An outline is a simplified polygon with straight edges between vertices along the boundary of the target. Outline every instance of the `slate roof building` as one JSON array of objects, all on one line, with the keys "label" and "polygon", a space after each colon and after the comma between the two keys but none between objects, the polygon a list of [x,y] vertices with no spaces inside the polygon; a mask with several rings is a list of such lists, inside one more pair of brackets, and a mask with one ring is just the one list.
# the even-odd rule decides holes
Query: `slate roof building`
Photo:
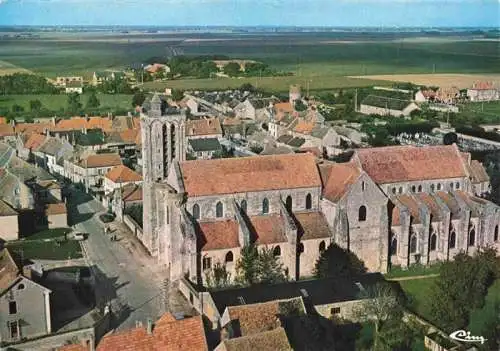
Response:
[{"label": "slate roof building", "polygon": [[382,96],[368,95],[361,103],[359,112],[363,114],[375,114],[384,116],[405,117],[410,116],[411,112],[420,109],[415,103],[410,100],[404,100]]},{"label": "slate roof building", "polygon": [[188,140],[188,151],[197,158],[206,160],[212,158],[218,154],[222,153],[222,147],[217,138],[203,138],[201,139],[192,139]]}]

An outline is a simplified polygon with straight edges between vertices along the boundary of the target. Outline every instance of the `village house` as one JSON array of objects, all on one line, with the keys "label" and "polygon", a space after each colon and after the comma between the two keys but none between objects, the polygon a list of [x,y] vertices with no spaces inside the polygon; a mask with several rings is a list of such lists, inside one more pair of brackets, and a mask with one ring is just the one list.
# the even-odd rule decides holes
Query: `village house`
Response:
[{"label": "village house", "polygon": [[494,87],[493,82],[475,82],[471,88],[467,89],[467,96],[471,102],[482,101],[494,101],[500,99],[500,91]]},{"label": "village house", "polygon": [[83,185],[87,192],[91,192],[97,194],[100,198],[104,193],[104,177],[113,167],[122,165],[121,157],[117,154],[111,154],[103,153],[101,154],[94,154],[81,158],[78,156],[69,160],[64,160],[65,177],[74,183],[79,183]]},{"label": "village house", "polygon": [[66,94],[75,93],[82,94],[83,92],[83,83],[80,81],[74,81],[66,83],[65,88],[65,92]]},{"label": "village house", "polygon": [[146,326],[141,325],[135,328],[127,330],[110,333],[103,337],[97,346],[96,351],[114,351],[124,349],[128,349],[136,351],[166,350],[173,351],[208,351],[207,339],[205,334],[203,322],[201,316],[189,317],[176,317],[169,313],[165,313],[160,319],[155,322],[148,320]]},{"label": "village house", "polygon": [[441,87],[443,88],[439,88],[437,92],[436,91],[435,101],[438,102],[450,105],[456,104],[460,97],[460,90],[456,87]]},{"label": "village house", "polygon": [[261,122],[265,122],[269,120],[271,116],[270,110],[274,103],[278,102],[278,100],[274,98],[262,98],[258,99],[249,98],[239,104],[234,108],[234,112],[236,117],[242,119],[250,119]]},{"label": "village house", "polygon": [[124,79],[126,75],[122,72],[116,72],[106,71],[104,72],[94,72],[92,78],[92,84],[95,86],[99,85],[106,81],[110,81],[120,79]]},{"label": "village house", "polygon": [[111,205],[111,209],[114,214],[122,221],[123,221],[126,210],[130,207],[136,205],[142,205],[142,196],[143,194],[142,185],[132,184],[129,183],[121,188],[115,189],[112,195]]},{"label": "village house", "polygon": [[109,170],[104,177],[104,191],[105,195],[111,194],[114,190],[124,186],[128,184],[135,184],[140,185],[142,182],[142,176],[129,168],[121,164],[114,167]]},{"label": "village house", "polygon": [[208,138],[222,139],[223,135],[221,124],[219,118],[204,118],[200,119],[190,119],[186,120],[186,131],[185,133],[188,140]]},{"label": "village house", "polygon": [[0,250],[0,343],[2,346],[21,341],[21,340],[34,338],[50,334],[52,330],[51,321],[50,290],[36,283],[27,276],[23,275],[21,271],[7,249]]},{"label": "village house", "polygon": [[222,154],[222,146],[217,138],[199,138],[195,139],[188,139],[188,145],[187,149],[189,154],[199,159],[205,159],[203,160],[211,159],[217,156]]},{"label": "village house", "polygon": [[146,66],[144,68],[145,71],[151,74],[156,74],[160,72],[168,73],[172,72],[171,71],[170,67],[164,64],[157,63],[153,63]]},{"label": "village house", "polygon": [[361,102],[359,112],[363,114],[369,115],[373,114],[385,116],[404,117],[408,117],[414,111],[420,108],[413,102],[409,100],[404,100],[382,96],[369,95]]},{"label": "village house", "polygon": [[434,100],[436,96],[436,92],[432,90],[426,90],[420,89],[415,95],[415,96],[414,100],[417,102],[429,102]]},{"label": "village house", "polygon": [[62,76],[56,78],[55,85],[61,87],[65,87],[70,83],[76,82],[83,83],[83,77],[81,76]]}]

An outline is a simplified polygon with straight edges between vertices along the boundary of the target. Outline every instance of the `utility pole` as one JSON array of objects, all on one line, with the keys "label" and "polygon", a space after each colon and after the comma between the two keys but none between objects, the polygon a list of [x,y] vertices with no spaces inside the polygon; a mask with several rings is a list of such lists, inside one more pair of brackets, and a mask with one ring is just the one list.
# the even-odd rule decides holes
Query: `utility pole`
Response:
[{"label": "utility pole", "polygon": [[355,91],[354,104],[354,111],[357,112],[357,108],[358,104],[357,102],[358,98],[358,90],[356,87]]}]

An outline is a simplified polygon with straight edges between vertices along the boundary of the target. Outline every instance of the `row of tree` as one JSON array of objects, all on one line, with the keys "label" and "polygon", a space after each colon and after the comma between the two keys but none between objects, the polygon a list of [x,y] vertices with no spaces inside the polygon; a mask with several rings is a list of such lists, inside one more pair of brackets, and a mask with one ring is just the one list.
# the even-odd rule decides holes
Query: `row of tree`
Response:
[{"label": "row of tree", "polygon": [[15,73],[11,75],[0,76],[0,95],[25,94],[55,94],[60,91],[45,78],[41,76],[23,73]]}]

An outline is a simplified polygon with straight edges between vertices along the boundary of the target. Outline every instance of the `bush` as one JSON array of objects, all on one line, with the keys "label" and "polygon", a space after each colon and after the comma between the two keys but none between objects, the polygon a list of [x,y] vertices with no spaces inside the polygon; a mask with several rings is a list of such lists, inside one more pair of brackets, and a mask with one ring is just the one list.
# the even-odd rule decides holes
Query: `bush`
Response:
[{"label": "bush", "polygon": [[109,223],[113,221],[115,221],[114,220],[116,216],[114,214],[110,213],[106,213],[99,216],[100,220],[105,223]]}]

